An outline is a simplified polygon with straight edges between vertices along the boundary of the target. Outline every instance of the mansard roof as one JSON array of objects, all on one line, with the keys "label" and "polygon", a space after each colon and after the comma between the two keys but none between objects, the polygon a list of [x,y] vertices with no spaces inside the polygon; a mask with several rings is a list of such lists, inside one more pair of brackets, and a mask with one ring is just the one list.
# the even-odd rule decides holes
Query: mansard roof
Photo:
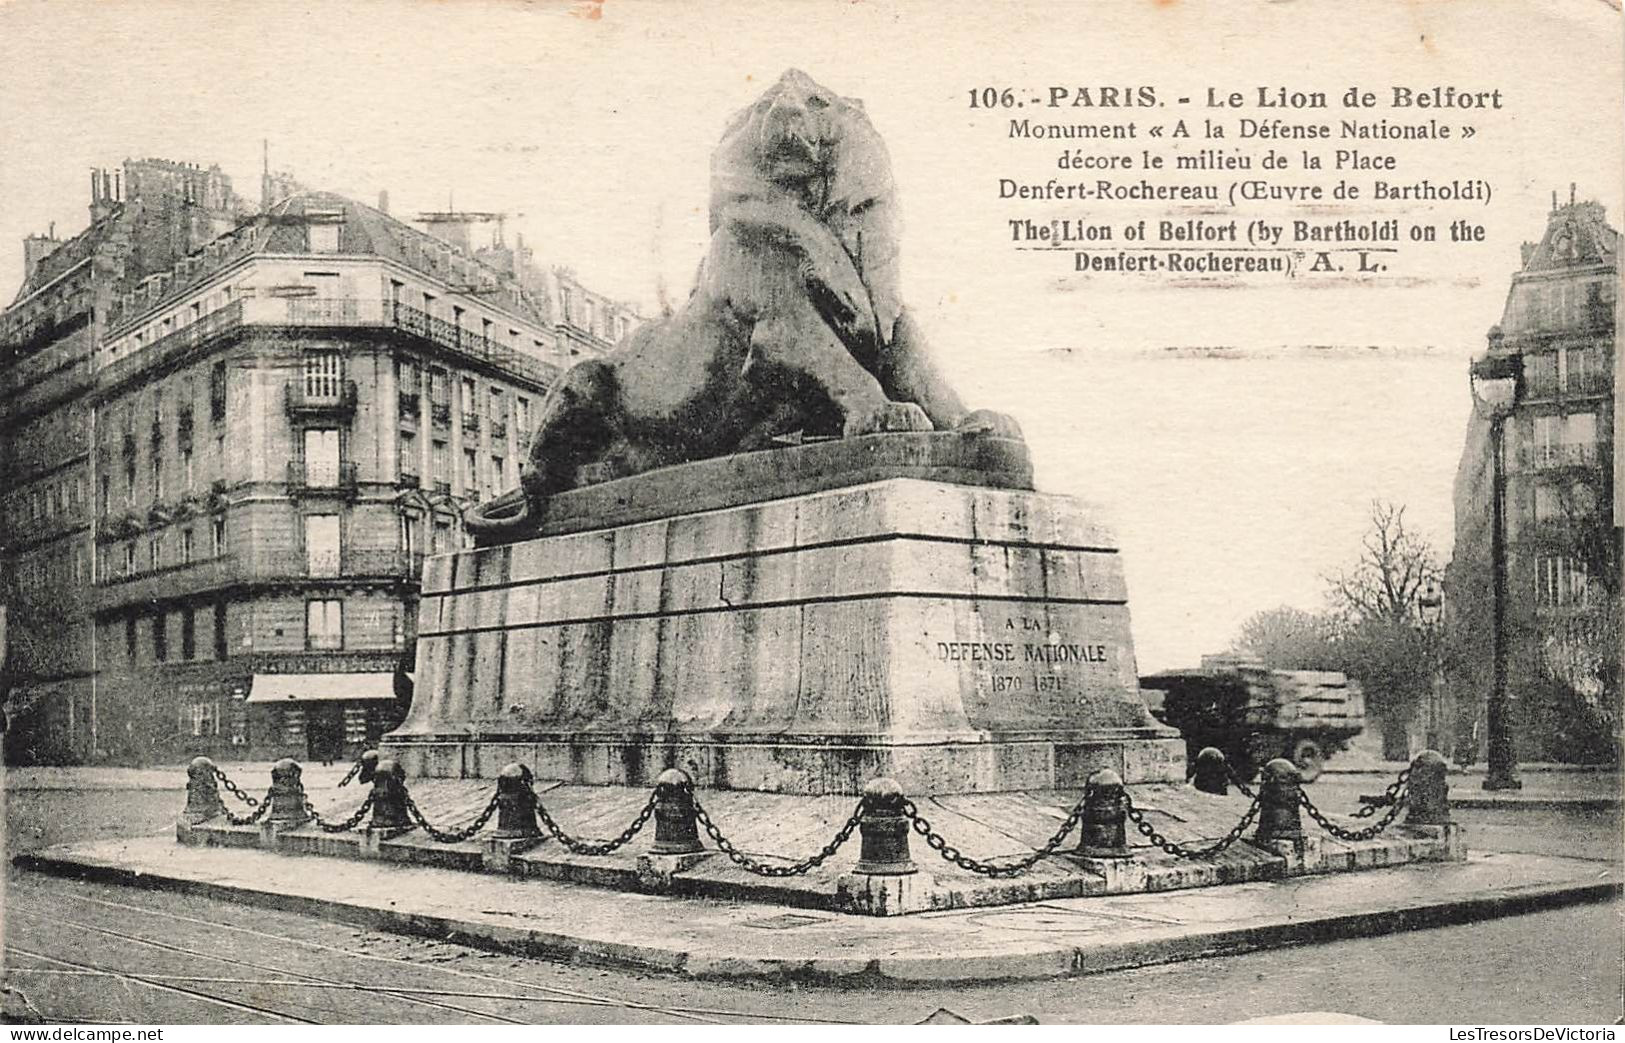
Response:
[{"label": "mansard roof", "polygon": [[1604,209],[1600,203],[1587,201],[1556,207],[1550,214],[1546,230],[1541,240],[1530,249],[1526,248],[1522,273],[1533,273],[1596,266],[1617,266],[1621,234],[1607,224]]}]

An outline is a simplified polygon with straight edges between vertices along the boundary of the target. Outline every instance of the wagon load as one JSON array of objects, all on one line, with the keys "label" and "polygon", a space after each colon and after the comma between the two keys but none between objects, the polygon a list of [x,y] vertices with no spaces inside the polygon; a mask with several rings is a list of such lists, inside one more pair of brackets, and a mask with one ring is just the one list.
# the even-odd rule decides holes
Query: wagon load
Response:
[{"label": "wagon load", "polygon": [[1184,733],[1190,763],[1203,746],[1217,746],[1241,774],[1250,777],[1262,763],[1276,757],[1286,757],[1296,763],[1305,782],[1318,776],[1328,755],[1343,748],[1364,729],[1364,696],[1359,684],[1336,671],[1272,670],[1255,658],[1235,654],[1205,655],[1199,668],[1163,672],[1140,679],[1155,716]]}]

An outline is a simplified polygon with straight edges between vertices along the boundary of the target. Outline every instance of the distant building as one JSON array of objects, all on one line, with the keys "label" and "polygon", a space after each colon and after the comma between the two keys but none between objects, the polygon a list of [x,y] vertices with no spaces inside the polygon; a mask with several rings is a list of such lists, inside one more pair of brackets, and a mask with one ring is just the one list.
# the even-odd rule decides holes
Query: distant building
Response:
[{"label": "distant building", "polygon": [[[1521,269],[1514,275],[1500,323],[1489,331],[1486,357],[1518,356],[1522,374],[1504,426],[1508,681],[1518,759],[1565,761],[1606,759],[1616,755],[1620,699],[1620,542],[1616,519],[1614,454],[1617,290],[1620,234],[1608,225],[1600,203],[1571,201],[1553,208],[1542,240],[1523,244]],[[1483,755],[1483,710],[1492,685],[1492,543],[1493,463],[1490,414],[1475,405],[1454,485],[1455,541],[1446,581],[1446,611],[1453,642],[1447,666],[1447,689],[1455,708],[1441,727],[1463,753]]]},{"label": "distant building", "polygon": [[551,382],[575,358],[606,350],[637,321],[631,309],[585,290],[564,270],[538,270],[521,249],[460,247],[358,202],[266,177],[263,209],[246,205],[219,170],[145,159],[93,177],[91,228],[63,244],[39,235],[25,240],[26,282],[0,320],[0,505],[5,521],[3,559],[12,651],[0,682],[9,687],[7,757],[13,760],[227,756],[335,758],[353,753],[399,721],[409,689],[400,666],[413,644],[422,556],[461,545],[463,508],[515,484],[531,426]]}]

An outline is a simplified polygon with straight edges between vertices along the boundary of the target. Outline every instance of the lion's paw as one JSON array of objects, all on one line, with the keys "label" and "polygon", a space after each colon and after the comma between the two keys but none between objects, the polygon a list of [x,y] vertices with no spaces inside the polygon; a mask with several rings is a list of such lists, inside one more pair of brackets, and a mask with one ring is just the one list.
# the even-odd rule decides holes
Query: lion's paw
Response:
[{"label": "lion's paw", "polygon": [[849,437],[885,432],[930,431],[935,427],[922,408],[914,403],[885,401],[875,409],[864,411],[854,411],[847,416],[843,430],[844,436]]},{"label": "lion's paw", "polygon": [[1021,440],[1023,436],[1020,426],[1013,418],[1005,414],[989,410],[975,410],[964,417],[954,429],[962,433],[984,435]]}]

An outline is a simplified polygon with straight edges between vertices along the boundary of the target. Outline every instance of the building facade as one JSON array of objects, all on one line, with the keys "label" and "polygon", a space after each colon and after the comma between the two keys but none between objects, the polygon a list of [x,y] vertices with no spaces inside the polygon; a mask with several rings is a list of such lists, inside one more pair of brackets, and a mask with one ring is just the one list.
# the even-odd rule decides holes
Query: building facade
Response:
[{"label": "building facade", "polygon": [[[1616,523],[1614,438],[1619,233],[1609,226],[1601,204],[1570,199],[1567,205],[1554,204],[1542,239],[1522,246],[1522,266],[1512,279],[1501,321],[1489,333],[1483,360],[1517,360],[1501,368],[1517,375],[1513,399],[1502,407],[1506,592],[1504,634],[1515,753],[1521,760],[1596,761],[1617,758],[1620,697],[1620,531]],[[1450,638],[1446,664],[1446,690],[1453,707],[1443,728],[1463,761],[1482,754],[1487,737],[1483,711],[1493,685],[1495,411],[1476,401],[1454,484],[1455,540],[1446,581],[1446,616]]]},{"label": "building facade", "polygon": [[250,209],[217,171],[145,161],[126,165],[86,235],[51,249],[28,244],[29,280],[4,317],[5,561],[11,637],[7,746],[11,760],[154,759],[195,755],[338,759],[375,740],[404,714],[423,555],[462,545],[461,514],[468,505],[515,485],[531,426],[550,384],[576,358],[605,350],[637,320],[631,310],[583,289],[567,272],[539,270],[519,248],[454,244],[350,199],[266,179],[262,206]]}]

